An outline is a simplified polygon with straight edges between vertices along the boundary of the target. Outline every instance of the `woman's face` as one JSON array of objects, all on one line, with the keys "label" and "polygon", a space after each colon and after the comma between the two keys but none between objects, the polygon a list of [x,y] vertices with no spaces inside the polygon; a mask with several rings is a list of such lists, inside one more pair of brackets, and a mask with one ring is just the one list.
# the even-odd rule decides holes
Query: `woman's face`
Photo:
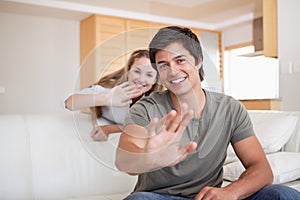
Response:
[{"label": "woman's face", "polygon": [[129,82],[134,84],[137,85],[138,88],[142,90],[143,94],[144,93],[150,90],[153,85],[156,81],[157,72],[156,71],[151,65],[150,59],[145,57],[141,57],[143,58],[137,58],[135,59],[133,64],[130,69],[128,75],[128,80]]}]

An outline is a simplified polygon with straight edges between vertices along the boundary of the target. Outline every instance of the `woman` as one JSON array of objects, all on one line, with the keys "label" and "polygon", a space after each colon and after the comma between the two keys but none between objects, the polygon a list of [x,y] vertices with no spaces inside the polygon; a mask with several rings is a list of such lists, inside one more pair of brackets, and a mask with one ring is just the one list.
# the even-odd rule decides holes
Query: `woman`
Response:
[{"label": "woman", "polygon": [[[90,107],[94,114],[97,118],[102,117],[115,124],[100,126],[96,126],[92,132],[92,139],[100,141],[104,141],[108,139],[108,135],[112,133],[116,133],[121,131],[120,125],[121,125],[130,106],[142,97],[149,95],[152,91],[160,89],[156,83],[157,79],[157,73],[155,69],[153,69],[150,62],[148,50],[136,50],[131,55],[125,67],[102,78],[94,85],[79,92],[73,94],[68,97],[65,102],[65,107],[70,110],[78,110],[84,108]],[[96,120],[93,120],[95,124]]]}]

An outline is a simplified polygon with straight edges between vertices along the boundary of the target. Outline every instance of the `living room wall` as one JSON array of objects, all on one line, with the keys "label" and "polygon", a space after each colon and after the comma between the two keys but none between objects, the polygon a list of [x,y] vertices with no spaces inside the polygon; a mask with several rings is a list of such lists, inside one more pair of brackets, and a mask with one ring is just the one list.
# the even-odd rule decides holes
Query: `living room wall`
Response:
[{"label": "living room wall", "polygon": [[282,110],[291,111],[300,111],[300,91],[299,87],[300,81],[300,58],[299,54],[300,50],[300,44],[299,39],[300,31],[300,27],[298,26],[300,17],[299,9],[300,7],[300,0],[278,0],[278,36],[279,40],[278,45],[278,55],[280,63],[280,68],[281,70],[279,78],[279,94],[282,99]]},{"label": "living room wall", "polygon": [[0,93],[0,114],[13,114],[18,113],[25,114],[32,113],[36,114],[41,113],[50,113],[65,112],[62,106],[62,101],[65,95],[73,90],[79,67],[79,22],[77,21],[59,19],[37,16],[23,15],[0,12],[0,25],[1,29],[0,46],[0,87],[5,87],[5,93]]}]

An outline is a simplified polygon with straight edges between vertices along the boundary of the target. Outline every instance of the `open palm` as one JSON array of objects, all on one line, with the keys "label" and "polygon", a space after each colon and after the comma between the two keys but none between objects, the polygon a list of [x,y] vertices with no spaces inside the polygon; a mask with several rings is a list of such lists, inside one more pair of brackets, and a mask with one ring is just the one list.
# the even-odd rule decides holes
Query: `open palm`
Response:
[{"label": "open palm", "polygon": [[115,107],[121,107],[126,106],[132,103],[132,101],[131,99],[135,98],[141,95],[143,95],[142,94],[141,90],[137,88],[137,86],[128,82],[125,82],[121,84],[117,86],[116,86],[110,90],[108,94],[109,96],[110,101],[108,106]]},{"label": "open palm", "polygon": [[153,154],[149,157],[153,157],[155,164],[162,167],[171,166],[176,164],[185,159],[188,154],[196,149],[197,145],[195,142],[190,142],[181,147],[181,142],[182,136],[186,127],[193,116],[193,111],[188,111],[185,104],[182,109],[182,113],[178,113],[174,110],[167,114],[164,118],[159,121],[156,119],[152,120],[148,129],[148,133],[150,137],[147,142],[145,150],[148,154]]}]

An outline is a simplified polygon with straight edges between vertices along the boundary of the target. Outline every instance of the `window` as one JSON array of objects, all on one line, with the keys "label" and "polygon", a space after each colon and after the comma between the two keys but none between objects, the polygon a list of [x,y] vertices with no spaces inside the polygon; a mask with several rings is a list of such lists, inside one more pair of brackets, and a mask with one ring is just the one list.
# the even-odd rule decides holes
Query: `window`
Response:
[{"label": "window", "polygon": [[268,58],[263,56],[247,57],[242,55],[254,52],[254,46],[245,46],[247,47],[237,48],[225,51],[224,70],[224,90],[225,94],[232,96],[237,99],[273,99],[278,98],[279,88],[279,73],[278,60],[274,58]]}]

